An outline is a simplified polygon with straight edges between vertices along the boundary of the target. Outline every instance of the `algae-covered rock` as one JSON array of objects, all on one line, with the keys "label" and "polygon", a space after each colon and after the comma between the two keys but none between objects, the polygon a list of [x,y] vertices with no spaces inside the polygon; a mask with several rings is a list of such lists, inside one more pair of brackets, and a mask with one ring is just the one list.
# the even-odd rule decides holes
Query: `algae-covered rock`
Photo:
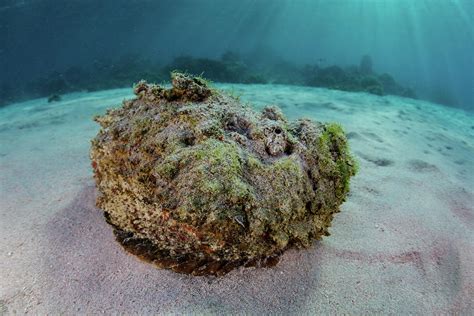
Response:
[{"label": "algae-covered rock", "polygon": [[320,124],[306,119],[289,123],[277,107],[271,106],[258,113],[231,97],[210,88],[205,80],[173,72],[171,89],[140,82],[135,87],[136,99],[125,101],[121,108],[108,110],[106,114],[95,119],[101,124],[101,131],[92,142],[91,159],[99,194],[96,203],[105,213],[108,222],[114,226],[117,238],[126,249],[162,267],[196,275],[211,274],[220,275],[237,266],[255,266],[275,264],[280,253],[289,248],[309,247],[313,241],[327,234],[332,219],[349,191],[349,179],[356,171],[355,162],[349,153],[346,137],[339,124]]}]

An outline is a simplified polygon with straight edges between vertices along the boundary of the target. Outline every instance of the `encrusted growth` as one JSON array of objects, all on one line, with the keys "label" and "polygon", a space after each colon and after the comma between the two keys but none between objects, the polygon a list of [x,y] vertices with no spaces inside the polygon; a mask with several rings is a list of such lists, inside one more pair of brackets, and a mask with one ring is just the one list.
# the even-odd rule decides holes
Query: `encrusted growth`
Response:
[{"label": "encrusted growth", "polygon": [[274,264],[281,253],[291,247],[308,247],[313,240],[327,234],[332,219],[349,191],[349,178],[356,173],[356,165],[349,152],[345,135],[339,125],[315,123],[307,119],[289,123],[277,107],[271,106],[258,113],[242,105],[236,100],[211,89],[203,79],[191,77],[181,73],[172,73],[172,88],[168,89],[141,81],[135,87],[136,99],[124,102],[123,107],[110,111],[96,119],[102,128],[92,143],[91,158],[99,194],[96,204],[105,211],[108,222],[115,227],[117,238],[128,250],[163,267],[195,275],[210,274],[220,275],[237,266]]}]

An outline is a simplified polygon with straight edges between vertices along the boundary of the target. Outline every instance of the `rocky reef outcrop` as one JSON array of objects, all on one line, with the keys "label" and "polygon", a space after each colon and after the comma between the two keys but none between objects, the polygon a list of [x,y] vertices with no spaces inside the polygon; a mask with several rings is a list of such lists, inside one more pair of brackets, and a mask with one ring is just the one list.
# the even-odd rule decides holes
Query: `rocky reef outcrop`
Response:
[{"label": "rocky reef outcrop", "polygon": [[318,123],[305,119],[289,122],[276,106],[268,106],[259,114],[234,98],[211,88],[204,79],[175,72],[172,76],[172,87],[168,89],[141,81],[135,87],[136,99],[124,101],[123,106],[96,118],[102,129],[92,141],[91,158],[98,192],[97,206],[104,211],[107,220],[115,229],[116,237],[126,249],[161,267],[195,275],[221,275],[238,266],[258,266],[275,264],[282,252],[289,248],[308,247],[315,240],[327,235],[333,217],[348,194],[350,177],[356,173],[355,162],[349,152],[345,134],[339,125]]}]

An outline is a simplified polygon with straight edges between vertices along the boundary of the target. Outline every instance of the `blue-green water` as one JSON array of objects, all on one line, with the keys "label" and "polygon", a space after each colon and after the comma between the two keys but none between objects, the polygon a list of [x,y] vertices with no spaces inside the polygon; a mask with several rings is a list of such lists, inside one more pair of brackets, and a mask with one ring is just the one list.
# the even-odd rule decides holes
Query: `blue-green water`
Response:
[{"label": "blue-green water", "polygon": [[[360,0],[252,0],[230,1],[206,0],[120,0],[22,1],[0,0],[0,314],[248,314],[252,315],[309,314],[473,314],[474,263],[474,104],[473,100],[474,4],[471,0],[392,1]],[[360,165],[360,171],[351,181],[351,191],[329,229],[331,234],[306,250],[285,252],[279,264],[270,269],[239,268],[221,278],[193,278],[154,268],[120,249],[95,203],[96,195],[89,155],[90,141],[100,129],[91,118],[134,97],[130,86],[142,78],[156,82],[169,81],[168,71],[179,69],[211,78],[215,86],[259,111],[266,105],[278,105],[289,119],[307,118],[321,122],[339,121],[346,131],[351,148]]]},{"label": "blue-green water", "polygon": [[[473,21],[474,3],[470,0],[394,0],[387,1],[365,0],[358,1],[346,0],[254,0],[232,1],[204,0],[133,0],[74,0],[60,3],[50,0],[3,0],[0,4],[0,104],[10,103],[19,99],[80,90],[94,90],[129,86],[133,82],[145,77],[155,81],[167,79],[165,66],[184,68],[189,71],[206,73],[216,81],[237,82],[256,81],[242,73],[248,72],[266,82],[306,84],[320,86],[328,83],[310,79],[316,66],[321,68],[335,65],[344,68],[353,65],[358,66],[362,56],[369,55],[373,63],[373,71],[379,74],[388,73],[402,86],[412,89],[420,98],[469,110],[473,109],[474,72],[473,59],[474,40]],[[227,51],[239,55],[239,64],[226,69],[212,62],[172,63],[176,57],[184,56],[220,60]],[[307,65],[306,71],[297,68]],[[385,89],[390,94],[393,89]]]}]

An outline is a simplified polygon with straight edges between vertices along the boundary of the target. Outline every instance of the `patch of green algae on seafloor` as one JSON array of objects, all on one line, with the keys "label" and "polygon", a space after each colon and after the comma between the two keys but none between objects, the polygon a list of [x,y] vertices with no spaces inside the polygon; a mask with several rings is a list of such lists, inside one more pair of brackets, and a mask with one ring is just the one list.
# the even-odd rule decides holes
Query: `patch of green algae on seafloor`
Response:
[{"label": "patch of green algae on seafloor", "polygon": [[347,140],[342,128],[337,123],[324,124],[305,119],[289,122],[276,106],[267,106],[259,114],[235,99],[209,87],[209,83],[200,78],[173,71],[171,88],[167,89],[141,81],[135,87],[136,99],[125,101],[122,108],[110,110],[103,116],[95,118],[102,128],[92,143],[91,156],[98,192],[97,205],[104,211],[108,222],[114,227],[117,238],[127,250],[161,267],[196,275],[214,274],[221,275],[239,266],[275,265],[281,253],[290,248],[308,247],[315,240],[329,234],[328,229],[333,217],[347,196],[350,179],[356,172],[357,166],[349,151]]}]

